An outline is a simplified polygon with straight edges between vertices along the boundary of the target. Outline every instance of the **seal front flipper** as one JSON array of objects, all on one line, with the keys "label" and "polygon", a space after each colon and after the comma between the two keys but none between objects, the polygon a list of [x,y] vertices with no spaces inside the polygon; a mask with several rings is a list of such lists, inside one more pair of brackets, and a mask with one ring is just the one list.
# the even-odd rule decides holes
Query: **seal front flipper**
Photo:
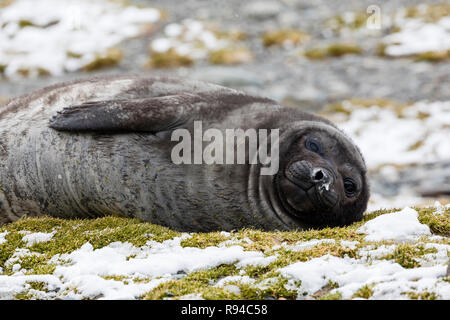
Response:
[{"label": "seal front flipper", "polygon": [[49,126],[56,130],[65,131],[88,132],[134,132],[138,131],[149,132],[156,132],[174,129],[183,125],[189,120],[189,116],[198,112],[200,108],[199,102],[204,100],[196,94],[184,93],[175,95],[140,99],[109,100],[101,101],[93,101],[67,107],[57,113],[50,121]]}]

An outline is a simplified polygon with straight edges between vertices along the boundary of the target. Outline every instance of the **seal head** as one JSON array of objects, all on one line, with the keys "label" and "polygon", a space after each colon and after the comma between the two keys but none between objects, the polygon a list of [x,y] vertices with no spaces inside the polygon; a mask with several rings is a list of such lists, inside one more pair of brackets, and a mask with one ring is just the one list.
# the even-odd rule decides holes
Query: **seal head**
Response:
[{"label": "seal head", "polygon": [[366,209],[369,197],[369,188],[366,175],[366,167],[360,151],[344,133],[332,126],[322,122],[306,121],[300,121],[289,126],[280,138],[280,168],[272,181],[274,193],[272,203],[277,202],[277,205],[272,205],[283,220],[293,220],[304,228],[319,228],[346,225],[361,219]]}]

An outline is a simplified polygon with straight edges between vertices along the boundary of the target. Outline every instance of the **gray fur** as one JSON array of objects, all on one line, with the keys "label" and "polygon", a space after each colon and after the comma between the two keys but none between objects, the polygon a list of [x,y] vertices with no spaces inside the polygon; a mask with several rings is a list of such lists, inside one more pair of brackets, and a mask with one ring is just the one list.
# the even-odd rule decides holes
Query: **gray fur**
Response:
[{"label": "gray fur", "polygon": [[[298,132],[319,130],[338,140],[348,159],[364,181],[364,197],[357,199],[359,209],[348,218],[339,220],[346,223],[359,219],[367,204],[368,190],[365,178],[365,166],[357,147],[330,122],[318,116],[295,109],[281,107],[269,99],[250,96],[232,89],[206,83],[163,77],[118,76],[83,80],[55,85],[15,99],[0,107],[0,224],[14,221],[24,216],[38,216],[47,215],[66,218],[99,217],[112,214],[127,217],[132,217],[186,231],[230,230],[245,227],[251,227],[269,230],[288,230],[312,227],[286,211],[280,202],[274,184],[277,176],[261,176],[259,165],[176,165],[171,162],[170,151],[176,143],[170,141],[172,129],[182,127],[191,130],[193,120],[203,120],[203,131],[209,128],[226,129],[240,128],[271,129],[280,128],[281,145],[286,146]],[[290,151],[285,148],[280,154],[281,158]]]}]

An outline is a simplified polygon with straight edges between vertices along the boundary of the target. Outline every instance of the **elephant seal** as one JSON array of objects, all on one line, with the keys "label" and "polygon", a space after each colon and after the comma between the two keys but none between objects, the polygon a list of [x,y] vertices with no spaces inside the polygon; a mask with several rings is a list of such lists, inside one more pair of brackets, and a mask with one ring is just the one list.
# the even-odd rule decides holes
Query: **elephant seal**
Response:
[{"label": "elephant seal", "polygon": [[[331,122],[319,116],[294,108],[282,107],[270,99],[252,96],[232,89],[212,84],[162,76],[134,76],[101,77],[58,84],[14,99],[0,107],[0,223],[11,222],[25,216],[39,216],[46,215],[65,218],[83,218],[113,215],[136,218],[183,231],[200,231],[229,230],[247,227],[269,230],[286,230],[342,226],[361,219],[367,205],[369,194],[365,163],[359,150],[350,139]],[[277,129],[279,162],[276,174],[261,174],[266,164],[260,163],[220,164],[175,164],[171,157],[174,148],[180,141],[172,141],[175,130],[182,129],[194,134],[195,121],[201,121],[204,130],[214,128],[220,132],[230,129],[243,129],[268,130],[270,137]],[[258,140],[256,150],[262,148],[262,140]],[[246,161],[252,155],[247,150]]]}]

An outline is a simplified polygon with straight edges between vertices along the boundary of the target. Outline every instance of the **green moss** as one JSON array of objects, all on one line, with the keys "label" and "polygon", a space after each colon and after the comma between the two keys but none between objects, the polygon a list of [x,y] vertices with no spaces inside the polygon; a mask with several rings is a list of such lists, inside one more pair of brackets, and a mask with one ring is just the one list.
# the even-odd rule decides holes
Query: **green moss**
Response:
[{"label": "green moss", "polygon": [[21,292],[15,295],[14,298],[16,300],[32,300],[34,298],[33,295],[31,295],[28,291],[25,291]]},{"label": "green moss", "polygon": [[450,236],[450,209],[445,209],[443,213],[439,215],[435,214],[436,209],[432,207],[427,208],[414,208],[418,211],[419,215],[418,219],[420,222],[429,226],[432,233],[448,237]]},{"label": "green moss", "polygon": [[193,59],[188,56],[181,55],[177,53],[175,49],[171,49],[166,52],[161,53],[152,51],[151,56],[146,66],[152,68],[171,68],[185,66],[189,66],[194,63]]},{"label": "green moss", "polygon": [[330,45],[327,49],[327,52],[329,56],[338,57],[347,54],[360,54],[362,53],[362,49],[358,45],[352,44],[341,44],[338,43]]},{"label": "green moss", "polygon": [[407,150],[409,151],[413,151],[418,149],[424,145],[424,141],[422,140],[418,140],[417,142],[410,145]]},{"label": "green moss", "polygon": [[227,65],[234,64],[238,64],[242,63],[249,62],[253,59],[253,57],[250,51],[246,49],[223,49],[215,51],[210,53],[209,58],[210,63],[215,64],[223,64]]},{"label": "green moss", "polygon": [[51,75],[50,71],[47,70],[47,69],[39,67],[38,69],[37,67],[37,72],[38,76],[49,76]]},{"label": "green moss", "polygon": [[226,241],[228,238],[223,235],[219,232],[214,232],[212,233],[196,233],[192,235],[192,237],[185,239],[181,242],[181,246],[184,247],[190,247],[205,248],[209,246],[216,246],[222,242]]},{"label": "green moss", "polygon": [[384,256],[379,259],[392,260],[400,265],[405,268],[415,268],[420,267],[420,263],[417,259],[425,254],[436,253],[438,249],[432,248],[425,249],[423,246],[417,246],[410,244],[399,244],[395,249],[393,253]]},{"label": "green moss", "polygon": [[47,76],[51,75],[50,71],[47,70],[47,69],[39,67],[39,68],[31,70],[33,69],[31,69],[21,68],[17,70],[17,73],[22,76],[24,77],[28,77],[32,74],[37,74],[37,76]]},{"label": "green moss", "polygon": [[406,8],[405,17],[408,18],[421,19],[429,23],[434,23],[445,17],[450,16],[450,4],[446,3],[440,4],[430,4],[415,6],[410,7]]},{"label": "green moss", "polygon": [[263,45],[267,47],[277,45],[283,45],[287,44],[298,45],[302,44],[309,40],[309,35],[301,31],[297,30],[287,29],[279,30],[265,32],[262,37]]},{"label": "green moss", "polygon": [[27,282],[30,286],[32,289],[40,291],[47,291],[47,283],[38,281],[29,281],[31,282]]},{"label": "green moss", "polygon": [[30,69],[21,68],[17,70],[17,73],[22,76],[24,77],[28,77],[30,74]]},{"label": "green moss", "polygon": [[[326,21],[326,26],[327,26],[336,31],[339,31],[345,28],[355,30],[359,29],[365,26],[367,22],[369,15],[364,12],[346,12],[348,13],[343,13],[335,16],[331,18]],[[348,18],[345,18],[347,14]]]},{"label": "green moss", "polygon": [[247,39],[247,34],[241,31],[235,30],[232,30],[228,31],[215,31],[214,34],[218,39],[224,39],[232,41],[242,41],[246,39]]},{"label": "green moss", "polygon": [[327,57],[327,54],[326,49],[320,48],[314,48],[307,50],[306,50],[303,55],[312,60],[319,60],[323,59]]},{"label": "green moss", "polygon": [[420,293],[412,292],[402,292],[402,294],[406,294],[410,299],[419,300],[435,300],[438,298],[436,294],[433,292],[431,292],[425,291]]},{"label": "green moss", "polygon": [[319,298],[319,300],[342,300],[342,295],[339,291],[333,293],[329,293],[325,295],[324,296]]},{"label": "green moss", "polygon": [[38,281],[27,281],[28,287],[14,296],[14,299],[19,300],[29,300],[36,299],[36,298],[33,294],[29,292],[29,290],[33,290],[45,292],[48,292],[47,285],[47,283]]},{"label": "green moss", "polygon": [[[193,272],[188,274],[180,273],[179,278],[163,283],[143,295],[143,299],[177,299],[186,294],[198,294],[207,299],[263,299],[271,297],[277,299],[295,299],[301,294],[301,282],[285,279],[278,270],[291,264],[306,261],[329,254],[338,257],[361,258],[358,251],[369,244],[374,246],[396,244],[396,248],[392,254],[381,257],[398,263],[407,269],[420,266],[419,260],[423,255],[438,252],[435,248],[424,249],[425,238],[416,243],[398,244],[391,242],[364,242],[364,235],[357,232],[359,226],[376,217],[396,210],[379,210],[365,215],[363,220],[346,227],[284,232],[265,232],[260,230],[244,229],[232,232],[229,236],[219,232],[203,233],[192,233],[190,238],[185,239],[180,243],[184,247],[205,248],[211,246],[217,246],[227,240],[237,240],[245,251],[260,251],[266,256],[277,256],[276,260],[265,266],[249,266],[239,269],[232,263]],[[136,246],[144,246],[149,239],[159,242],[182,235],[166,228],[132,219],[109,217],[87,220],[66,220],[44,217],[42,218],[27,218],[0,227],[0,232],[8,231],[6,242],[0,245],[0,265],[6,275],[12,274],[12,265],[5,263],[14,253],[17,248],[27,248],[33,253],[41,254],[25,256],[17,261],[28,274],[52,274],[56,266],[48,262],[54,255],[73,252],[87,242],[91,243],[94,248],[100,248],[117,241],[129,242]],[[420,222],[428,224],[434,233],[445,234],[449,231],[449,210],[439,215],[434,214],[434,208],[417,208]],[[22,240],[21,230],[33,232],[54,232],[53,240],[47,242],[37,243],[28,248]],[[249,276],[255,283],[229,282],[240,289],[236,292],[231,292],[223,288],[214,286],[217,282],[225,277],[238,275]],[[329,282],[325,287],[309,297],[315,299],[343,299],[336,283]],[[289,246],[299,241],[308,241],[314,239],[334,239],[336,243],[324,243],[299,251],[291,250]],[[17,295],[17,299],[33,299],[30,289],[46,291],[45,283],[32,283],[30,287]],[[103,278],[130,284],[134,282],[149,282],[152,278],[136,279],[130,276],[112,275]],[[352,297],[370,298],[373,293],[373,285],[361,287]],[[350,249],[342,246],[340,240],[359,241],[356,249]],[[423,293],[419,298],[432,297],[432,293]],[[449,243],[445,239],[440,242]]]},{"label": "green moss", "polygon": [[178,297],[189,294],[203,294],[203,298],[215,299],[213,298],[222,299],[232,299],[238,297],[234,294],[230,293],[221,288],[211,287],[211,282],[230,275],[237,275],[238,271],[234,265],[223,265],[207,270],[203,270],[191,273],[182,279],[165,282],[161,284],[152,290],[146,293],[142,297],[143,299],[152,300],[157,300],[169,297]]},{"label": "green moss", "polygon": [[50,22],[44,25],[39,25],[34,23],[29,20],[19,20],[18,24],[20,28],[30,27],[41,28],[47,28],[54,25],[59,23],[59,20],[50,21]]},{"label": "green moss", "polygon": [[305,51],[304,54],[308,59],[318,60],[330,57],[339,57],[348,54],[362,54],[362,48],[356,44],[340,43],[335,43],[323,48],[313,48]]},{"label": "green moss", "polygon": [[356,291],[352,297],[353,298],[358,298],[369,299],[373,294],[373,289],[372,291],[373,285],[366,285],[362,287],[357,291]]},{"label": "green moss", "polygon": [[416,60],[420,61],[437,62],[445,61],[449,59],[450,57],[450,50],[446,50],[448,51],[429,51],[418,54],[414,56]]},{"label": "green moss", "polygon": [[[243,284],[239,286],[241,291],[241,299],[256,299],[260,300],[265,299],[268,297],[272,297],[276,299],[296,299],[297,295],[298,295],[297,290],[291,289],[286,289],[286,285],[288,284],[288,280],[282,277],[278,277],[271,282],[269,287],[265,288],[256,287],[249,284]],[[296,286],[300,287],[300,282],[296,282]]]},{"label": "green moss", "polygon": [[[403,113],[405,109],[412,105],[411,103],[405,102],[399,102],[388,99],[380,98],[352,98],[329,104],[325,106],[321,113],[325,115],[336,113],[340,113],[349,116],[355,109],[360,108],[367,108],[375,106],[382,108],[387,108],[393,110],[397,115],[400,118],[404,117]],[[427,114],[422,114],[418,113],[418,119],[425,119]]]},{"label": "green moss", "polygon": [[163,241],[172,238],[181,234],[167,228],[147,223],[143,223],[135,219],[130,219],[114,217],[110,217],[88,220],[65,220],[47,217],[40,218],[26,218],[0,228],[0,232],[7,229],[6,242],[0,245],[0,267],[4,268],[6,273],[11,273],[11,267],[5,267],[5,262],[12,257],[16,248],[22,248],[27,246],[22,240],[23,235],[18,232],[24,230],[35,232],[51,232],[57,230],[51,241],[38,243],[29,248],[31,251],[42,254],[39,256],[26,256],[21,259],[21,267],[27,269],[33,269],[33,274],[45,274],[53,272],[54,266],[48,263],[51,257],[59,253],[69,253],[79,248],[87,242],[91,243],[94,248],[100,248],[116,241],[129,242],[137,246],[143,246],[148,240]]},{"label": "green moss", "polygon": [[375,51],[376,51],[376,55],[380,56],[381,57],[387,57],[386,50],[387,46],[388,45],[382,42],[379,42]]},{"label": "green moss", "polygon": [[11,269],[6,267],[5,263],[8,259],[12,257],[17,247],[18,248],[25,247],[25,243],[21,240],[23,236],[17,233],[14,233],[10,232],[6,235],[5,239],[8,240],[2,244],[0,244],[0,267],[3,268],[5,273],[8,274],[11,272]]},{"label": "green moss", "polygon": [[78,59],[82,57],[82,54],[76,53],[71,51],[67,51],[66,53],[67,57],[74,58]]},{"label": "green moss", "polygon": [[84,71],[91,71],[113,66],[119,64],[123,57],[123,53],[121,49],[117,48],[110,48],[104,53],[97,53],[93,61],[83,66],[82,69]]}]

